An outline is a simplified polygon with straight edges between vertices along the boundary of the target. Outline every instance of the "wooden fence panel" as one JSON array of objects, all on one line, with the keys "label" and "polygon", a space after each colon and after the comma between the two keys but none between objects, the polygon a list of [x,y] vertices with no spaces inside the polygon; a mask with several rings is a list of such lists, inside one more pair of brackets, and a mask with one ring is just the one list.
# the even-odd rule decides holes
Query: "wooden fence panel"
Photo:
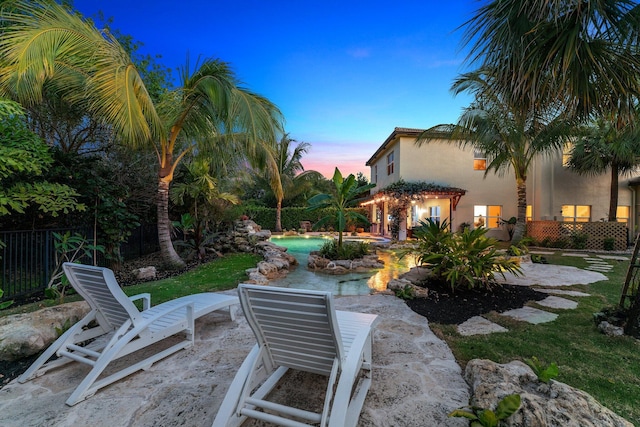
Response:
[{"label": "wooden fence panel", "polygon": [[571,222],[549,221],[527,221],[527,236],[539,241],[560,242],[571,242],[572,236],[582,234],[587,236],[585,249],[596,250],[605,250],[605,239],[610,238],[614,238],[614,245],[613,250],[620,251],[626,250],[628,246],[628,231],[625,223],[617,222]]}]

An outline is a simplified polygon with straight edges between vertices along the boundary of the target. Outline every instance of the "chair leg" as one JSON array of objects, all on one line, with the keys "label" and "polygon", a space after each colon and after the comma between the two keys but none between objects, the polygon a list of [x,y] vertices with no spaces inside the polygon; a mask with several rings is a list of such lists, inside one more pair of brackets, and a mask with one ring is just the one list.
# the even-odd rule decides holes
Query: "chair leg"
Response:
[{"label": "chair leg", "polygon": [[[57,352],[71,341],[76,342],[72,338],[76,335],[81,335],[85,326],[95,319],[95,312],[91,311],[81,320],[75,324],[64,333],[46,349],[26,371],[18,378],[18,382],[22,383],[43,375],[48,371],[72,362],[73,360],[64,357],[48,362]],[[86,339],[93,338],[100,334],[90,334]],[[85,339],[83,335],[80,339]]]}]

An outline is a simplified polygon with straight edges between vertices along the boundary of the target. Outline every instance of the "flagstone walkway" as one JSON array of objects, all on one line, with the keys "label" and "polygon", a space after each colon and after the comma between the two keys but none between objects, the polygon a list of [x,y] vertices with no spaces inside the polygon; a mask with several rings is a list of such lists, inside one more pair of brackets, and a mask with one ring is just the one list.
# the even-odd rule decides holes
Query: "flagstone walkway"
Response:
[{"label": "flagstone walkway", "polygon": [[[608,279],[604,274],[613,268],[611,261],[625,261],[630,257],[613,255],[592,255],[585,253],[563,253],[563,256],[583,257],[589,265],[585,270],[576,267],[538,264],[521,264],[524,275],[519,277],[507,273],[504,283],[514,284],[524,286],[536,286],[536,290],[550,294],[550,296],[534,303],[539,306],[555,309],[575,309],[578,305],[577,301],[562,297],[584,297],[590,295],[583,292],[557,288],[559,287],[593,283]],[[554,321],[559,315],[540,308],[526,306],[500,313],[503,316],[533,324],[538,324]],[[458,333],[465,336],[505,332],[509,330],[481,316],[474,316],[458,326]],[[555,252],[531,251],[535,255],[549,255]]]}]

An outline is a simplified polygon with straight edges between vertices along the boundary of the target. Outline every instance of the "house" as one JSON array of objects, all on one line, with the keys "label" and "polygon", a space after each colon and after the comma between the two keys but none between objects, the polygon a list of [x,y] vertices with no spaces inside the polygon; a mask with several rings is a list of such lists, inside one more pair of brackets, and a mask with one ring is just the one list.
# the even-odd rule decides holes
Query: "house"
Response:
[{"label": "house", "polygon": [[[430,141],[420,146],[414,144],[424,129],[396,128],[375,152],[367,162],[371,172],[371,182],[377,185],[371,191],[371,199],[365,203],[371,209],[372,231],[382,234],[391,234],[394,214],[400,216],[398,235],[400,241],[410,236],[412,227],[427,218],[446,220],[454,231],[463,226],[486,227],[490,236],[503,240],[509,240],[508,231],[502,221],[517,216],[516,182],[512,170],[500,176],[492,171],[485,175],[487,162],[483,152],[451,143],[446,134],[435,127],[430,132]],[[578,175],[565,166],[568,157],[567,153],[558,152],[549,156],[537,158],[527,176],[527,221],[595,222],[608,218],[610,174],[591,176]],[[618,191],[618,221],[627,224],[627,230],[634,230],[639,221],[640,206],[637,197],[640,181],[637,177],[620,176]],[[409,196],[404,192],[394,192],[393,187],[403,183],[422,183]]]}]

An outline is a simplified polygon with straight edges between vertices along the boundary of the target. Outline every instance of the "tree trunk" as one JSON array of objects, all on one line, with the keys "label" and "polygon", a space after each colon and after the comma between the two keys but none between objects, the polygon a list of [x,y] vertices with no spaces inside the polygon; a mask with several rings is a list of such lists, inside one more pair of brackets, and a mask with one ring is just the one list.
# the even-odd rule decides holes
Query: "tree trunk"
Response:
[{"label": "tree trunk", "polygon": [[608,218],[608,222],[615,222],[617,218],[618,192],[618,174],[619,172],[617,163],[614,160],[611,165],[611,171],[610,194],[610,200]]},{"label": "tree trunk", "polygon": [[527,205],[526,196],[526,181],[522,179],[517,181],[517,218],[515,226],[511,243],[516,246],[522,239],[525,235],[526,229],[526,209]]},{"label": "tree trunk", "polygon": [[166,268],[173,269],[178,269],[185,266],[185,262],[178,255],[173,246],[171,239],[171,224],[169,218],[168,208],[169,190],[169,182],[159,178],[158,186],[157,205],[157,220],[158,234],[161,256]]},{"label": "tree trunk", "polygon": [[277,232],[282,232],[281,217],[282,203],[282,199],[278,199],[277,203],[276,212],[275,231]]}]

